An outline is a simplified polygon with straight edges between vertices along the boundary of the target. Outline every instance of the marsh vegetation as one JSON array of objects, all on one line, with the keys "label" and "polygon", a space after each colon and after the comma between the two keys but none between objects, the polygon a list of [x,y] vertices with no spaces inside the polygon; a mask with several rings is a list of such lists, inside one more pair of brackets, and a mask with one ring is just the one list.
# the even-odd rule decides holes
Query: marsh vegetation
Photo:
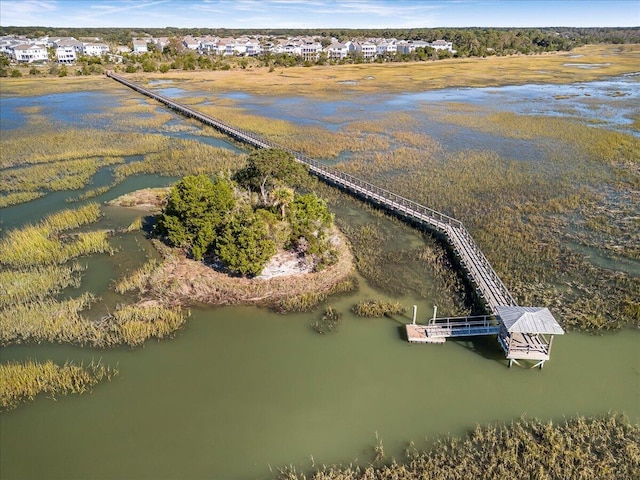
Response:
[{"label": "marsh vegetation", "polygon": [[506,425],[477,426],[473,432],[462,438],[446,437],[438,439],[429,450],[419,451],[411,445],[407,448],[406,458],[401,461],[389,460],[384,457],[384,447],[380,439],[374,448],[374,462],[367,466],[324,466],[307,475],[292,468],[281,468],[278,478],[284,480],[329,480],[346,479],[355,480],[376,478],[452,480],[466,478],[501,479],[538,479],[542,478],[603,479],[637,478],[640,473],[640,427],[623,416],[610,414],[601,418],[577,417],[558,424],[523,418]]},{"label": "marsh vegetation", "polygon": [[99,362],[93,362],[88,365],[78,365],[68,362],[63,365],[57,365],[51,361],[40,362],[32,361],[12,362],[0,364],[0,412],[10,410],[17,407],[21,403],[34,400],[38,395],[45,394],[54,399],[57,395],[80,394],[90,392],[92,387],[99,382],[105,380],[110,380],[118,374],[118,370],[106,366]]}]

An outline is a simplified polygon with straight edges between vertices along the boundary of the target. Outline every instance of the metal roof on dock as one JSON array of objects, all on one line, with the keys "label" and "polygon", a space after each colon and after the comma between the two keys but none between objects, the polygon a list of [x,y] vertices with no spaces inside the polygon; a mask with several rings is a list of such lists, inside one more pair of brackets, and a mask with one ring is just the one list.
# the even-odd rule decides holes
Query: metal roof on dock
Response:
[{"label": "metal roof on dock", "polygon": [[510,333],[518,332],[518,333],[563,335],[564,331],[547,307],[542,307],[500,306],[497,306],[497,312],[502,322]]}]

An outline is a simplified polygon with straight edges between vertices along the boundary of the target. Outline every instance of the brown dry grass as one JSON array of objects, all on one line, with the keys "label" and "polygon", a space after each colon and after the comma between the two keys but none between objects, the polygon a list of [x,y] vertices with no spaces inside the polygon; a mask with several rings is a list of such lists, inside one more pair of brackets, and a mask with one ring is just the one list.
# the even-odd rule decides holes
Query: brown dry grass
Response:
[{"label": "brown dry grass", "polygon": [[74,76],[72,77],[42,77],[0,78],[0,90],[4,96],[36,96],[56,93],[69,93],[81,91],[99,90],[104,91],[118,88],[116,83],[103,76]]},{"label": "brown dry grass", "polygon": [[154,242],[165,258],[162,264],[149,270],[147,277],[142,283],[141,293],[144,298],[159,298],[164,304],[185,305],[197,303],[217,305],[251,305],[277,307],[281,301],[312,293],[320,298],[323,294],[329,294],[336,285],[350,277],[354,272],[354,261],[346,240],[336,229],[334,233],[337,239],[338,262],[318,272],[292,275],[267,279],[252,279],[230,276],[200,262],[189,259],[174,249],[170,249],[157,241]]},{"label": "brown dry grass", "polygon": [[[347,65],[341,66],[293,67],[269,72],[267,68],[257,68],[249,70],[178,72],[173,71],[169,74],[137,74],[130,77],[135,81],[141,82],[152,79],[172,79],[180,82],[180,88],[201,92],[235,91],[239,90],[266,95],[288,95],[335,96],[355,91],[364,92],[394,92],[421,91],[449,87],[474,87],[534,83],[567,83],[590,80],[637,71],[640,60],[640,45],[590,45],[567,52],[540,55],[457,59],[435,62]],[[591,64],[596,68],[588,69],[565,65],[570,63]],[[352,81],[356,85],[339,82]]]}]

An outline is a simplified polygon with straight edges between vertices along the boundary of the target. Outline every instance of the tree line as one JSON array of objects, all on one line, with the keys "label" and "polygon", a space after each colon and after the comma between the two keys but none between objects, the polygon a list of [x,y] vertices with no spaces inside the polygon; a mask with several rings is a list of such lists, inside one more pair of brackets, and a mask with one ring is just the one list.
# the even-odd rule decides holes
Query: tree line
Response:
[{"label": "tree line", "polygon": [[268,29],[180,28],[149,28],[145,29],[111,28],[76,28],[18,27],[0,27],[0,35],[25,35],[30,37],[55,36],[72,36],[76,38],[99,38],[108,43],[124,45],[129,44],[133,37],[141,37],[148,35],[155,37],[208,36],[232,37],[266,35],[283,38],[290,36],[318,36],[326,38],[334,37],[341,41],[357,38],[395,38],[399,40],[419,40],[432,41],[443,39],[453,42],[458,56],[482,56],[488,53],[505,54],[521,53],[526,54],[570,49],[587,44],[610,43],[616,44],[627,43],[640,43],[640,27],[612,27],[590,28],[563,27],[527,28],[422,28],[400,29]]}]

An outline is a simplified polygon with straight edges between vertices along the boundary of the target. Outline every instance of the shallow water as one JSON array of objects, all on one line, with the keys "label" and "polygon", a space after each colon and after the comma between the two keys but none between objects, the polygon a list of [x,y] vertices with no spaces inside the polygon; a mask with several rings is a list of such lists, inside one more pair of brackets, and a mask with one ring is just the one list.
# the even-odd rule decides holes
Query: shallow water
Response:
[{"label": "shallow water", "polygon": [[[120,375],[110,383],[97,386],[91,395],[43,399],[0,417],[0,477],[5,478],[269,478],[269,466],[295,465],[309,469],[311,455],[318,464],[352,460],[371,461],[376,432],[383,440],[387,454],[400,458],[405,443],[413,440],[418,448],[426,446],[425,437],[462,433],[475,425],[527,416],[558,420],[578,414],[593,415],[612,410],[626,412],[634,422],[640,420],[640,375],[639,332],[629,332],[603,337],[574,334],[556,338],[552,361],[541,371],[506,367],[494,340],[484,339],[474,342],[450,342],[442,346],[411,346],[401,339],[399,324],[389,319],[358,319],[346,314],[336,334],[316,335],[309,327],[310,315],[278,315],[254,308],[226,308],[194,312],[186,329],[174,340],[147,344],[144,349],[99,351],[59,346],[17,347],[2,349],[2,361],[29,358],[86,361],[101,358],[104,363],[119,365]],[[352,299],[346,298],[334,305],[345,312]]]},{"label": "shallow water", "polygon": [[377,95],[356,93],[347,100],[336,101],[295,97],[268,97],[234,93],[219,95],[223,98],[233,98],[241,106],[254,113],[303,124],[322,124],[329,117],[339,117],[345,121],[359,120],[380,114],[389,114],[395,111],[404,112],[425,112],[429,121],[428,106],[449,102],[460,102],[497,110],[526,115],[562,116],[586,122],[597,121],[600,127],[616,129],[640,136],[640,131],[632,129],[633,117],[640,113],[640,87],[638,78],[631,76],[622,76],[606,80],[561,85],[533,84],[512,86],[477,88],[450,88],[413,93]]}]

